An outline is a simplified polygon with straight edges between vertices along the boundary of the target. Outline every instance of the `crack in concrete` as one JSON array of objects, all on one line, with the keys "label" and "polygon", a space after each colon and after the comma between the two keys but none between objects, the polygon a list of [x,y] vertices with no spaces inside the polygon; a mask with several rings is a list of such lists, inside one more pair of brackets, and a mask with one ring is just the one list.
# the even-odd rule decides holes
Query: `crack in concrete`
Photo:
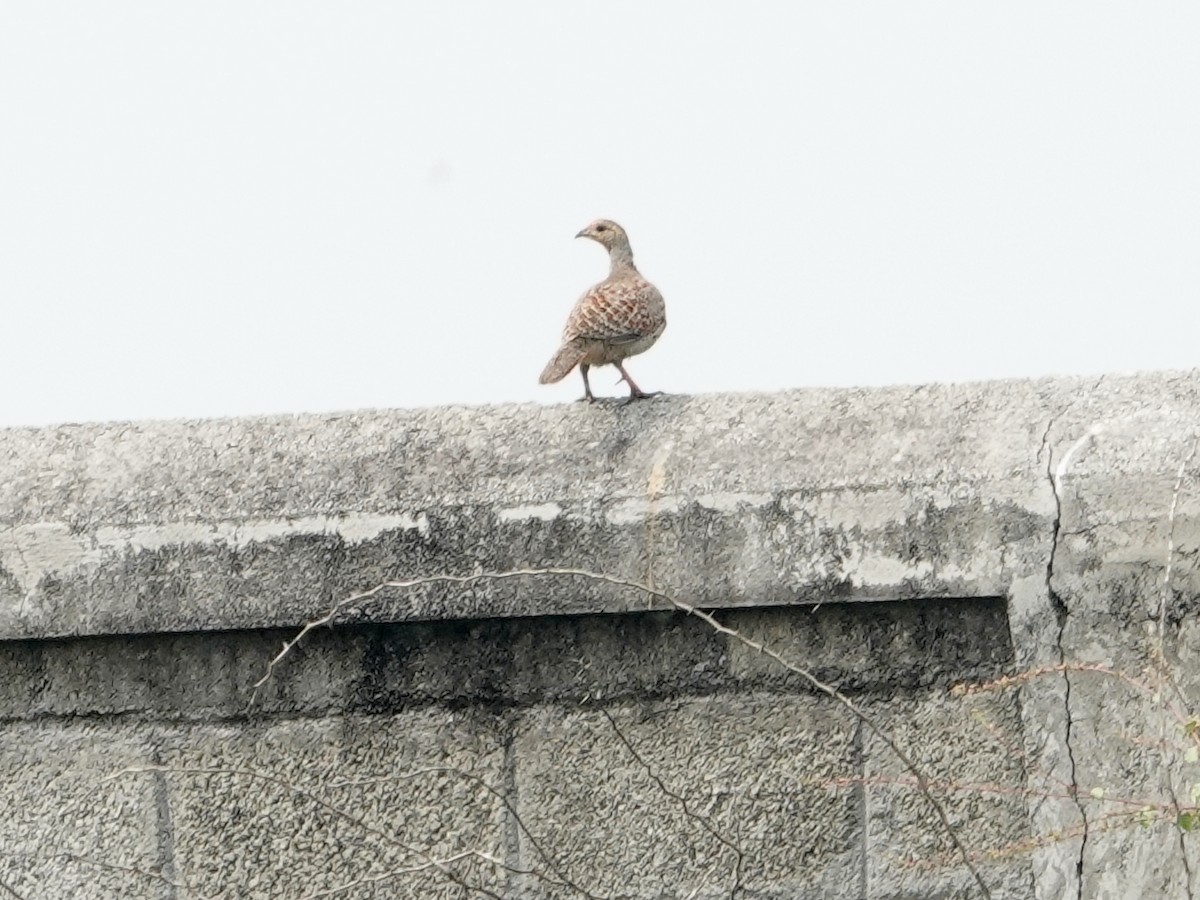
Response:
[{"label": "crack in concrete", "polygon": [[[1066,657],[1063,639],[1069,613],[1066,603],[1053,587],[1055,557],[1057,553],[1061,526],[1062,512],[1061,498],[1053,468],[1053,449],[1048,456],[1047,473],[1054,499],[1055,511],[1052,527],[1051,546],[1046,569],[1046,584],[1049,598],[1054,608],[1058,624],[1056,641],[1060,664],[1065,665]],[[1069,674],[1063,670],[1065,723],[1064,741],[1070,768],[1070,783],[1082,824],[1079,854],[1076,863],[1077,889],[1077,900],[1083,900],[1084,868],[1085,856],[1089,833],[1089,825],[1086,808],[1078,796],[1077,764],[1072,744],[1073,720],[1071,708],[1071,680]]]},{"label": "crack in concrete", "polygon": [[1185,890],[1188,900],[1195,900],[1195,896],[1193,892],[1192,885],[1193,880],[1191,867],[1189,863],[1186,840],[1186,835],[1182,830],[1178,830],[1178,836],[1179,846],[1181,855],[1182,865],[1185,877]]},{"label": "crack in concrete", "polygon": [[[1053,446],[1049,446],[1049,433],[1061,415],[1052,418],[1045,429],[1038,458],[1047,451],[1046,473],[1053,496],[1055,512],[1052,522],[1051,546],[1048,556],[1045,577],[1048,596],[1054,609],[1058,626],[1056,643],[1060,666],[1066,664],[1064,634],[1070,609],[1054,588],[1055,562],[1062,530],[1062,500],[1059,490],[1060,472],[1055,471]],[[1065,669],[1062,674],[1064,682],[1064,699],[1065,723],[1064,742],[1070,769],[1070,784],[1082,825],[1079,853],[1076,862],[1076,900],[1084,900],[1084,865],[1089,833],[1089,823],[1085,806],[1078,796],[1077,764],[1072,743],[1074,723],[1071,708],[1071,679]],[[1081,442],[1076,442],[1063,457],[1062,469]]]},{"label": "crack in concrete", "polygon": [[[15,525],[6,530],[12,541],[12,545],[24,573],[12,573],[22,591],[21,598],[18,608],[18,614],[23,617],[28,614],[31,599],[37,588],[37,584],[29,585],[26,578],[31,569],[30,564],[26,557],[17,528]],[[7,571],[1,567],[0,571]]]},{"label": "crack in concrete", "polygon": [[[1050,417],[1044,430],[1036,461],[1046,455],[1046,472],[1054,502],[1051,539],[1045,574],[1047,594],[1054,611],[1058,627],[1055,639],[1060,666],[1066,664],[1064,637],[1069,611],[1067,604],[1054,588],[1055,564],[1060,541],[1064,534],[1062,528],[1062,497],[1059,489],[1060,483],[1073,456],[1080,448],[1091,441],[1098,432],[1095,425],[1069,447],[1056,468],[1050,436],[1054,427],[1074,406],[1078,395],[1058,413]],[[1064,685],[1063,699],[1065,718],[1064,742],[1070,769],[1070,781],[1072,792],[1082,825],[1079,852],[1076,861],[1076,900],[1084,899],[1084,867],[1090,827],[1085,804],[1080,800],[1076,758],[1072,742],[1074,723],[1071,705],[1071,679],[1065,669],[1062,674]],[[1091,393],[1095,392],[1105,380],[1102,374],[1092,386]]]},{"label": "crack in concrete", "polygon": [[[1051,417],[1048,421],[1043,433],[1040,446],[1035,458],[1039,463],[1047,449],[1049,442],[1049,436],[1052,429],[1063,413]],[[1048,474],[1052,474],[1052,470],[1048,461],[1047,466]]]}]

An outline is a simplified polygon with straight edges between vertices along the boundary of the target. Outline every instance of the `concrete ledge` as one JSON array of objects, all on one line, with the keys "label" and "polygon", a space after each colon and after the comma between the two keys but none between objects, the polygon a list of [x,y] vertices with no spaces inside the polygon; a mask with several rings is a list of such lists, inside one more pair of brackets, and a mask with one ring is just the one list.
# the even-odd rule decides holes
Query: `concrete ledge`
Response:
[{"label": "concrete ledge", "polygon": [[[125,423],[0,431],[0,639],[287,626],[307,620],[350,593],[396,578],[550,566],[578,567],[655,584],[710,607],[888,598],[1003,596],[1017,579],[1046,571],[1060,510],[1050,480],[1051,461],[1071,452],[1071,484],[1095,483],[1108,495],[1138,496],[1159,515],[1174,478],[1171,462],[1200,419],[1200,379],[1195,372],[861,390],[808,390],[777,394],[668,397],[633,406],[506,406],[192,422]],[[541,580],[399,592],[361,614],[376,622],[644,609],[645,598],[586,582]]]}]

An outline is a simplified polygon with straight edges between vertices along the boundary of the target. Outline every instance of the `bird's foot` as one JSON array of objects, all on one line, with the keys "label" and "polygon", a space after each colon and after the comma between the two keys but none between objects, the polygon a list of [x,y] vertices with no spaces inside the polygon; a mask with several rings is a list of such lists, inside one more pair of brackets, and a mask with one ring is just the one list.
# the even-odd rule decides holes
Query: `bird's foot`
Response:
[{"label": "bird's foot", "polygon": [[628,405],[637,400],[648,399],[662,395],[663,391],[645,392],[638,390],[633,392],[624,400],[622,405]]}]

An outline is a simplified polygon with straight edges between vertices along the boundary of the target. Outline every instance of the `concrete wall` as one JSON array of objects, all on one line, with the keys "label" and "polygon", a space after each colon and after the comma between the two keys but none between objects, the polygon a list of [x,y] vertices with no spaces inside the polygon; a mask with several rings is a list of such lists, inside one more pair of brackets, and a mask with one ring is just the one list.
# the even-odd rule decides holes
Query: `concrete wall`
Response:
[{"label": "concrete wall", "polygon": [[[1015,898],[1191,897],[1200,876],[1199,835],[1183,831],[1199,771],[1188,716],[1200,691],[1198,601],[1200,375],[1160,374],[946,386],[663,398],[625,408],[516,406],[197,422],[137,423],[0,431],[0,895],[25,897],[293,897],[966,898]],[[640,590],[574,574],[536,575],[390,588],[341,609],[334,627],[314,630],[253,690],[286,639],[346,597],[396,578],[482,575],[549,567],[579,569],[636,582],[713,611],[734,637]],[[844,693],[865,719],[746,642],[758,642]],[[918,766],[950,821],[948,830],[883,735]]]}]

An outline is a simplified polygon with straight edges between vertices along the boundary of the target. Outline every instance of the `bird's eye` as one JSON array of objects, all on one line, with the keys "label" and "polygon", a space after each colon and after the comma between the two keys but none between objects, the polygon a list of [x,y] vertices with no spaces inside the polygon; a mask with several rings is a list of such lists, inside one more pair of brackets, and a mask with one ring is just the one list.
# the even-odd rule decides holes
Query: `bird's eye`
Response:
[{"label": "bird's eye", "polygon": [[602,232],[608,230],[608,229],[607,225],[602,224],[597,226],[596,225],[596,230],[600,232]]}]

